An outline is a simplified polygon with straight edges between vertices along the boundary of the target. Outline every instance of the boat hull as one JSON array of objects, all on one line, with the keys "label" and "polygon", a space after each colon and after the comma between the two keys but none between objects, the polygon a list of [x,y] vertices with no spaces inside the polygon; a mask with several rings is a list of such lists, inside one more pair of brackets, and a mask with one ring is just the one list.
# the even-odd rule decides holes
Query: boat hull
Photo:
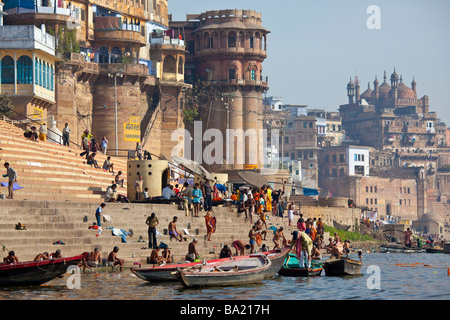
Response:
[{"label": "boat hull", "polygon": [[291,277],[307,277],[320,276],[322,272],[323,268],[324,267],[310,268],[288,268],[282,267],[279,271],[278,273],[282,276]]},{"label": "boat hull", "polygon": [[83,253],[82,255],[65,258],[41,261],[39,262],[27,262],[15,264],[4,264],[0,265],[0,286],[4,287],[9,286],[29,286],[40,285],[56,278],[67,272],[67,268],[72,265],[78,265],[83,258],[87,256],[87,253]]},{"label": "boat hull", "polygon": [[421,248],[411,248],[407,247],[389,246],[380,246],[380,251],[383,253],[421,253],[426,251],[425,249]]},{"label": "boat hull", "polygon": [[428,253],[444,253],[444,249],[432,248],[427,248],[426,251]]},{"label": "boat hull", "polygon": [[[131,272],[141,279],[150,282],[175,282],[179,281],[176,275],[176,271],[179,269],[183,269],[194,268],[203,264],[203,262],[194,262],[196,263],[175,264],[143,268],[132,268]],[[275,250],[264,252],[272,262],[271,268],[268,271],[266,277],[274,277],[280,269],[289,250],[288,248],[280,250]],[[224,258],[220,259],[215,259],[206,261],[206,265],[212,265],[222,263],[230,260],[230,258]],[[249,256],[239,256],[234,259],[243,259]]]},{"label": "boat hull", "polygon": [[332,259],[325,261],[324,266],[325,274],[328,276],[355,275],[361,274],[362,262],[346,258],[340,259]]},{"label": "boat hull", "polygon": [[265,279],[271,273],[270,269],[272,262],[263,254],[257,256],[250,256],[250,258],[234,262],[229,262],[217,265],[218,268],[223,269],[228,266],[230,268],[236,265],[243,268],[245,262],[256,257],[260,259],[259,264],[260,265],[244,270],[233,271],[231,268],[229,271],[217,272],[212,270],[206,271],[191,271],[181,270],[176,274],[182,285],[188,288],[198,288],[214,286],[226,286],[239,285],[259,282]]}]

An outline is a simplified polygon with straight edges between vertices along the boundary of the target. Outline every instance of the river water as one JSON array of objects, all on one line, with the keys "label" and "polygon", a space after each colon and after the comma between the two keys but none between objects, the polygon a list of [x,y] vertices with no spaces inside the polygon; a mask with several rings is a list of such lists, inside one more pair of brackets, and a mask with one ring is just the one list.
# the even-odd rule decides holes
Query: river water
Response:
[{"label": "river water", "polygon": [[447,271],[450,266],[450,255],[442,254],[415,253],[411,254],[389,253],[364,253],[362,275],[354,277],[326,277],[323,272],[321,276],[313,278],[296,278],[277,276],[256,284],[227,287],[220,287],[201,289],[186,289],[179,283],[168,283],[152,284],[138,278],[128,271],[124,271],[120,273],[104,273],[80,274],[80,289],[69,289],[67,285],[69,275],[51,281],[43,285],[35,287],[5,288],[0,288],[0,300],[181,300],[298,300],[317,299],[338,300],[450,300],[450,276]]}]

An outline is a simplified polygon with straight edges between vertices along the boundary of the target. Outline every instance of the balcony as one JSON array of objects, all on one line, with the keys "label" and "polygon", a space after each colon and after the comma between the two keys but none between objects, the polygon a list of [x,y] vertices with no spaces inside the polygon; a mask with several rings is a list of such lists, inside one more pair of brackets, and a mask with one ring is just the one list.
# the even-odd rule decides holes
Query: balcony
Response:
[{"label": "balcony", "polygon": [[95,30],[95,41],[98,41],[112,43],[123,43],[123,45],[128,44],[134,44],[140,46],[145,46],[146,42],[145,37],[140,34],[140,32],[129,30]]},{"label": "balcony", "polygon": [[128,30],[129,27],[141,29],[139,25],[129,25],[123,24],[120,17],[95,17],[95,24],[94,31],[95,41],[99,41],[108,43],[112,43],[126,45],[130,45],[146,46],[146,40],[140,31],[134,30]]}]

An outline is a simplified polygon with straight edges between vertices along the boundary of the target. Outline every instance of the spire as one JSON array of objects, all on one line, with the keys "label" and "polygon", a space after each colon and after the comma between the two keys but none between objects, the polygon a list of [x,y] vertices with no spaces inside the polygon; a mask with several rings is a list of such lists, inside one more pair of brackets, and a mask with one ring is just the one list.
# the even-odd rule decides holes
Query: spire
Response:
[{"label": "spire", "polygon": [[383,76],[384,81],[385,83],[387,79],[386,72],[386,71],[384,71],[384,78]]},{"label": "spire", "polygon": [[400,83],[402,83],[402,75],[400,75]]}]

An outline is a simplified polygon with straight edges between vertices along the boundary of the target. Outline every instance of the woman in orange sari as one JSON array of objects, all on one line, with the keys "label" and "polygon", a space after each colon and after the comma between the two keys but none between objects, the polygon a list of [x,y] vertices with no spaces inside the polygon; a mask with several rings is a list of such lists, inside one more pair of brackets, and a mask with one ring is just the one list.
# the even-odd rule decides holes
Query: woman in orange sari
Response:
[{"label": "woman in orange sari", "polygon": [[267,200],[266,211],[271,212],[272,212],[272,190],[269,186],[267,189]]},{"label": "woman in orange sari", "polygon": [[255,208],[257,213],[261,213],[260,197],[260,193],[259,192],[255,192],[253,195],[254,199],[256,204],[255,203]]},{"label": "woman in orange sari", "polygon": [[214,217],[214,221],[210,211],[207,211],[206,215],[205,216],[205,222],[207,230],[207,241],[211,241],[212,232],[213,234],[215,231],[215,222],[213,225],[213,221],[214,223],[215,219]]}]

